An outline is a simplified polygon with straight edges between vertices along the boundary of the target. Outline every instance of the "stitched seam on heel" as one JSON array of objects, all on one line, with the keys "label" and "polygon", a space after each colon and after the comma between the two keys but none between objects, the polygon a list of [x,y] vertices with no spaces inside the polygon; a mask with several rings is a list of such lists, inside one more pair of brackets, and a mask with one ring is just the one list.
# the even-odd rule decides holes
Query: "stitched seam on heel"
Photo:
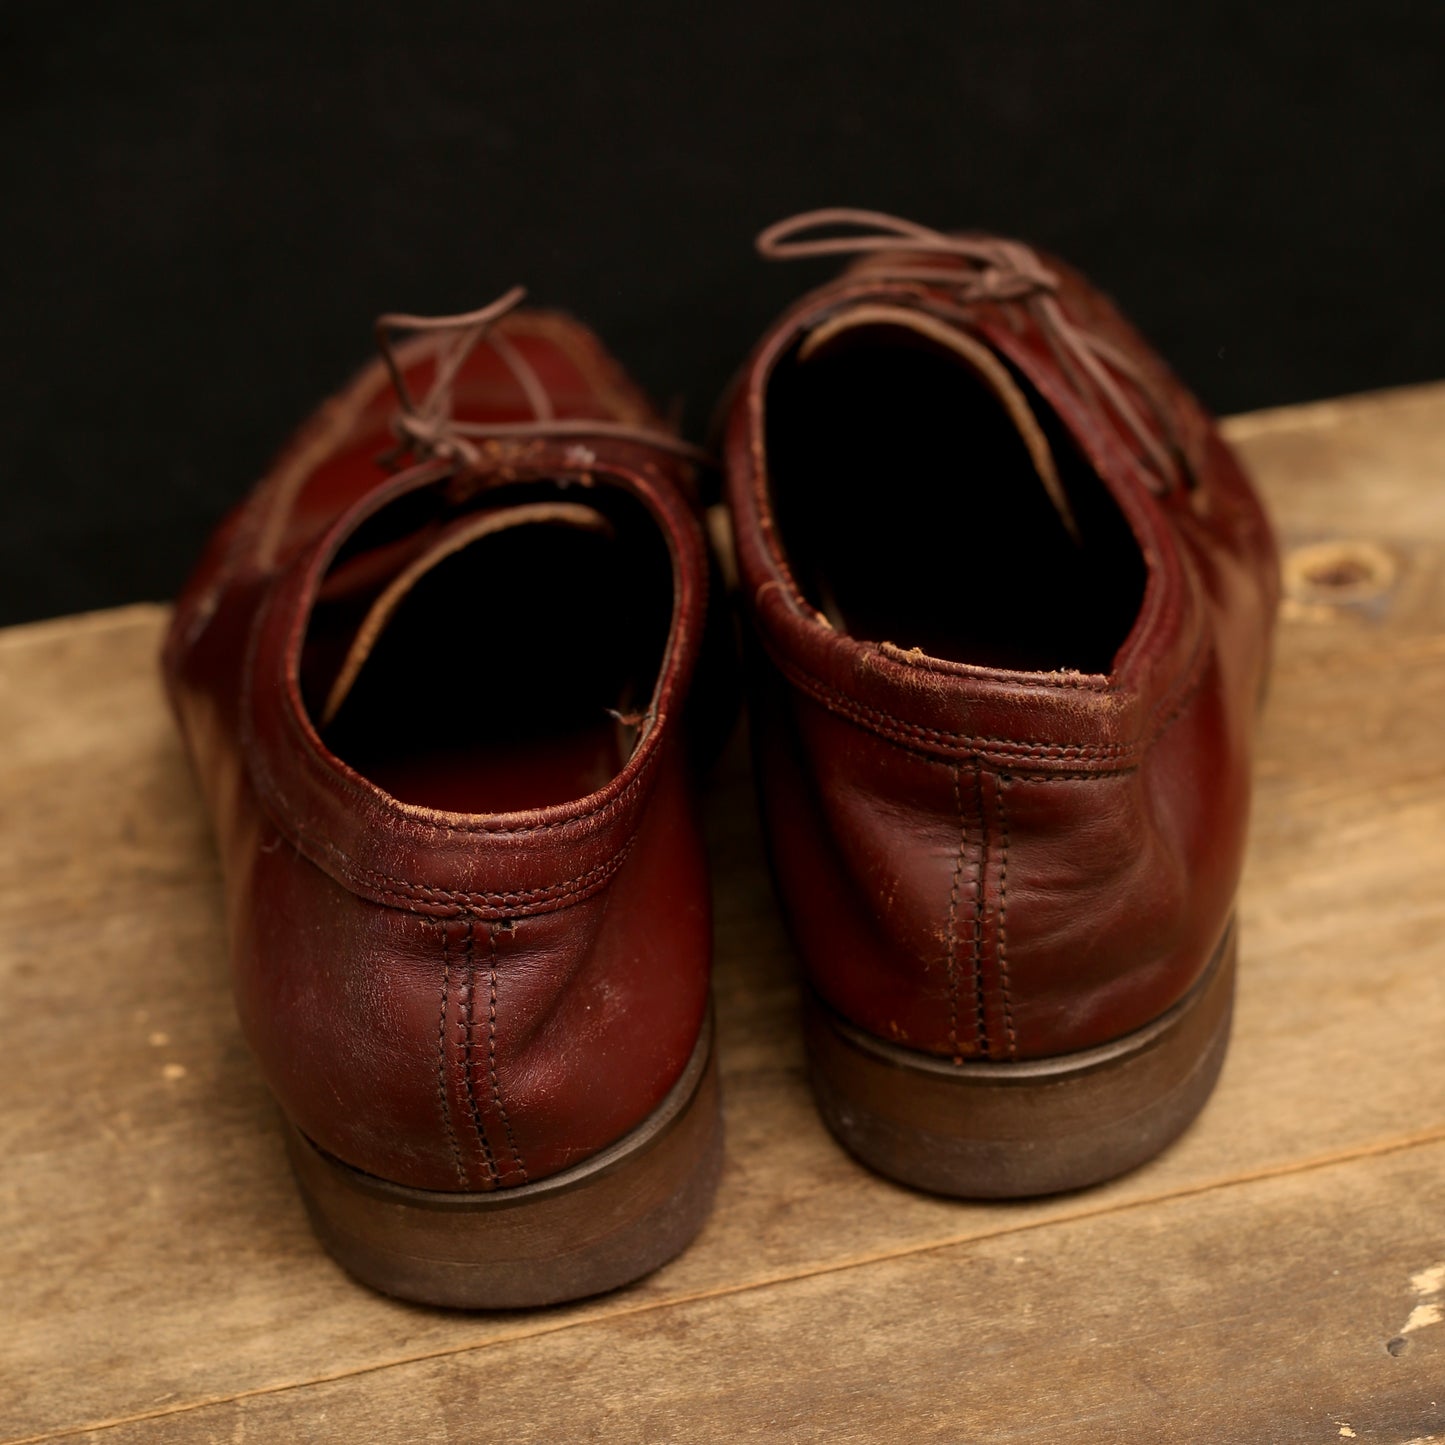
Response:
[{"label": "stitched seam on heel", "polygon": [[1017,1058],[1017,1043],[1007,956],[1007,884],[1010,835],[1006,803],[1006,776],[1000,774],[997,779],[996,796],[1002,845],[999,887],[1000,892],[997,952],[1008,1056],[1011,1060]]},{"label": "stitched seam on heel", "polygon": [[466,995],[461,1023],[463,1048],[463,1063],[466,1092],[473,1126],[491,1182],[499,1183],[500,1175],[493,1152],[486,1133],[477,1100],[473,1076],[473,1044],[475,1021],[475,1009],[476,975],[474,951],[476,920],[469,916],[465,935]]},{"label": "stitched seam on heel", "polygon": [[976,763],[973,769],[973,777],[980,832],[972,931],[972,970],[975,999],[976,1050],[980,1057],[988,1058],[989,1050],[986,1010],[986,989],[983,966],[984,905],[987,861],[990,849],[989,829],[984,796],[981,767]]},{"label": "stitched seam on heel", "polygon": [[493,1104],[500,1114],[509,1150],[524,1183],[528,1182],[528,1174],[518,1150],[509,1116],[502,1099],[496,1061],[497,969],[496,928],[492,925],[488,925],[489,961],[488,1062]]},{"label": "stitched seam on heel", "polygon": [[450,943],[448,926],[444,922],[440,928],[442,947],[442,975],[439,1018],[437,1036],[437,1085],[439,1105],[459,1184],[464,1190],[468,1182],[454,1125],[446,1075],[446,1026],[450,1002]]},{"label": "stitched seam on heel", "polygon": [[963,1061],[958,1046],[958,997],[957,940],[956,929],[959,893],[967,846],[967,829],[963,811],[960,781],[960,768],[956,766],[951,770],[954,802],[960,830],[959,842],[953,868],[947,915],[945,964],[947,976],[949,1008],[949,1047],[955,1063]]}]

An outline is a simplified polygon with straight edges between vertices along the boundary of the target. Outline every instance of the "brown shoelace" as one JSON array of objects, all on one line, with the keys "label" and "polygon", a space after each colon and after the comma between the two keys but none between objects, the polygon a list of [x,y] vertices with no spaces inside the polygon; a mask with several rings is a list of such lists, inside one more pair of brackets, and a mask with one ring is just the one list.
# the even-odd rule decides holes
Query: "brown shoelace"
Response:
[{"label": "brown shoelace", "polygon": [[[696,465],[714,465],[707,452],[662,429],[598,418],[557,418],[541,380],[517,347],[494,325],[522,302],[527,292],[517,285],[486,306],[458,315],[429,317],[400,313],[383,313],[375,323],[376,343],[397,395],[400,411],[394,425],[403,451],[421,459],[438,458],[472,470],[483,466],[483,453],[479,443],[512,439],[549,438],[605,439],[638,443],[676,455]],[[454,384],[467,358],[485,341],[515,378],[534,413],[533,419],[515,422],[486,423],[461,420],[454,416]],[[416,399],[407,383],[395,344],[397,333],[450,333],[450,342],[437,349],[435,379],[424,397]]]},{"label": "brown shoelace", "polygon": [[[1028,246],[1013,241],[946,234],[885,213],[849,208],[828,208],[797,214],[766,228],[755,240],[759,254],[771,260],[894,253],[877,268],[887,278],[949,287],[965,306],[976,303],[1018,304],[1027,309],[1077,393],[1100,412],[1105,405],[1126,429],[1163,491],[1190,480],[1173,441],[1172,423],[1135,363],[1108,342],[1070,321],[1057,301],[1058,279]],[[1115,380],[1116,375],[1128,381],[1145,401],[1171,444],[1166,446],[1148,426]],[[930,255],[965,261],[967,267],[928,264]],[[851,227],[855,234],[817,236],[808,233]]]}]

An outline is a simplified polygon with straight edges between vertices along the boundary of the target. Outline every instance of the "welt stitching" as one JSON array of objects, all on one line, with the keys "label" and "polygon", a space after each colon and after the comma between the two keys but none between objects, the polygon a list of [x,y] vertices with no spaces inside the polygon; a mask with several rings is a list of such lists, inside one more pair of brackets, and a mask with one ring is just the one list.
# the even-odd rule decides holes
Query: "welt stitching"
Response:
[{"label": "welt stitching", "polygon": [[[656,749],[640,762],[638,772],[609,799],[590,808],[547,823],[500,826],[481,820],[471,824],[451,825],[412,819],[403,820],[435,834],[473,836],[477,834],[510,837],[539,834],[596,820],[623,809],[632,800],[632,795],[649,784],[656,766]],[[265,612],[259,613],[248,639],[242,686],[242,735],[249,744],[246,754],[264,793],[289,819],[292,811],[284,804],[284,795],[261,752],[252,720],[254,705],[253,679]],[[338,788],[367,809],[375,807],[375,798],[346,775],[328,772],[322,780],[325,786]],[[284,725],[309,759],[309,739],[289,712],[283,718]],[[352,861],[343,851],[329,844],[332,852],[348,863]],[[320,759],[310,759],[308,776],[316,772]],[[294,832],[309,837],[305,828],[293,823]],[[666,708],[658,710],[657,723],[665,721]]]},{"label": "welt stitching", "polygon": [[462,909],[511,906],[563,901],[582,896],[617,870],[632,848],[635,838],[631,838],[613,855],[582,874],[540,888],[501,892],[472,892],[435,888],[395,877],[354,862],[349,855],[328,840],[311,834],[303,834],[338,860],[349,871],[381,893],[426,902],[438,901],[460,905]]},{"label": "welt stitching", "polygon": [[1010,834],[1005,795],[1006,778],[1002,775],[997,777],[996,802],[1001,834],[1000,900],[997,950],[1008,1057],[1013,1060],[1017,1053],[1017,1041],[1014,1023],[1010,981],[1007,958],[1007,877]]},{"label": "welt stitching", "polygon": [[981,768],[975,763],[973,777],[980,831],[972,935],[972,966],[975,995],[976,1029],[976,1046],[980,1056],[987,1058],[989,1051],[986,1011],[986,985],[983,966],[983,939],[986,868],[990,844],[988,820],[986,814]]},{"label": "welt stitching", "polygon": [[333,858],[351,882],[374,888],[382,896],[423,903],[435,898],[458,905],[456,912],[479,908],[511,909],[520,901],[517,911],[543,911],[547,904],[563,905],[590,895],[624,860],[636,838],[631,838],[612,856],[581,875],[538,889],[513,892],[479,893],[434,889],[390,876],[355,861],[347,852],[312,830],[298,823],[290,809],[281,802],[281,794],[270,772],[258,758],[252,760],[261,796],[282,835],[291,837],[298,847],[303,843],[317,847]]},{"label": "welt stitching", "polygon": [[466,1092],[473,1127],[481,1149],[490,1179],[495,1183],[499,1181],[499,1171],[482,1120],[476,1096],[473,1074],[473,1043],[475,1019],[475,959],[474,955],[475,919],[468,917],[465,939],[465,1004],[459,1024],[462,1035]]},{"label": "welt stitching", "polygon": [[440,927],[442,946],[442,976],[440,1006],[437,1040],[437,1083],[439,1104],[459,1184],[465,1189],[467,1179],[455,1130],[446,1082],[446,1025],[450,1000],[450,952],[449,929],[444,922]]},{"label": "welt stitching", "polygon": [[325,838],[316,838],[321,846],[360,876],[392,886],[395,891],[415,892],[420,895],[462,901],[478,899],[503,901],[524,900],[547,896],[587,882],[594,875],[615,865],[631,845],[631,840],[616,854],[575,877],[535,889],[485,892],[470,892],[437,888],[411,882],[355,862],[341,849]]},{"label": "welt stitching", "polygon": [[488,926],[489,957],[488,1064],[493,1103],[501,1117],[509,1150],[524,1183],[528,1182],[528,1174],[518,1150],[509,1116],[501,1096],[496,1060],[497,972],[497,951],[495,926]]},{"label": "welt stitching", "polygon": [[[1107,771],[1071,770],[1063,769],[1041,772],[1031,770],[1017,773],[1000,772],[998,776],[1005,777],[1010,781],[1110,783],[1139,771],[1141,765],[1137,760],[1129,764],[1111,768]],[[891,745],[907,755],[938,766],[941,761],[939,755],[899,739],[888,739]]]},{"label": "welt stitching", "polygon": [[949,1045],[955,1062],[961,1061],[958,1045],[957,1026],[958,986],[956,948],[956,924],[959,892],[967,845],[967,829],[963,811],[959,774],[961,769],[955,765],[951,772],[955,812],[959,822],[960,837],[953,870],[947,915],[945,964],[947,975],[949,1003]]},{"label": "welt stitching", "polygon": [[376,897],[384,906],[405,907],[436,917],[456,917],[472,913],[479,917],[495,917],[499,918],[529,916],[550,911],[557,911],[571,904],[585,900],[596,888],[560,895],[556,898],[515,906],[498,906],[478,901],[478,895],[464,896],[456,902],[436,902],[417,898],[412,894],[392,889],[376,888]]},{"label": "welt stitching", "polygon": [[[642,760],[637,773],[610,798],[588,809],[581,810],[567,817],[542,823],[501,826],[482,820],[473,823],[447,824],[408,818],[403,821],[439,834],[468,836],[480,834],[508,837],[545,833],[598,819],[611,812],[620,811],[631,799],[632,795],[650,782],[656,759],[656,752]],[[375,806],[375,797],[344,774],[327,772],[323,780],[326,786],[334,786],[346,792],[367,808]],[[288,714],[286,722],[292,734],[304,746],[308,740]],[[662,721],[665,711],[659,711],[658,720]],[[267,774],[271,786],[275,788],[275,781]]]},{"label": "welt stitching", "polygon": [[1102,783],[1112,781],[1139,771],[1139,766],[1135,766],[1108,772],[1073,772],[1065,771],[1042,773],[1014,773],[1003,772],[998,775],[1009,782],[1019,781],[1028,784],[1066,782]]},{"label": "welt stitching", "polygon": [[783,669],[793,682],[827,707],[845,717],[888,730],[894,730],[914,739],[954,745],[963,748],[1002,751],[1022,757],[1073,758],[1084,760],[1105,760],[1130,754],[1140,746],[1141,742],[1061,745],[976,735],[923,727],[861,703],[856,703],[828,685],[793,673],[791,669]]},{"label": "welt stitching", "polygon": [[[1101,694],[1114,694],[1121,691],[1120,687],[1110,684],[1107,678],[1092,674],[1061,674],[1039,673],[1031,679],[1030,685],[1049,688],[1083,690]],[[892,644],[880,642],[875,649],[879,655],[896,664],[945,678],[968,676],[945,665],[938,665],[938,660],[926,657],[915,657]]]},{"label": "welt stitching", "polygon": [[503,903],[545,900],[591,882],[598,876],[614,870],[629,847],[630,843],[615,855],[583,873],[569,879],[537,888],[507,891],[472,892],[438,888],[393,877],[371,869],[358,866],[356,871],[376,882],[388,885],[392,891],[405,892],[428,898],[467,902],[478,900]]},{"label": "welt stitching", "polygon": [[830,710],[854,721],[888,732],[895,732],[918,741],[939,743],[967,749],[1000,751],[1022,758],[1030,757],[1090,760],[1105,760],[1128,755],[1139,747],[1138,742],[1129,744],[1115,743],[1066,745],[1025,742],[988,736],[979,736],[923,727],[866,705],[854,702],[827,685],[788,674],[790,679]]},{"label": "welt stitching", "polygon": [[[1011,755],[1013,760],[1042,759],[1111,762],[1121,759],[1136,762],[1139,753],[1158,739],[1187,708],[1202,685],[1205,675],[1203,646],[1196,649],[1188,665],[1190,680],[1173,701],[1166,698],[1153,714],[1151,728],[1128,742],[1063,745],[960,733],[923,727],[853,700],[835,688],[771,654],[775,664],[788,680],[829,710],[902,744],[905,737],[921,742]],[[1170,708],[1161,720],[1155,721],[1164,707]]]}]

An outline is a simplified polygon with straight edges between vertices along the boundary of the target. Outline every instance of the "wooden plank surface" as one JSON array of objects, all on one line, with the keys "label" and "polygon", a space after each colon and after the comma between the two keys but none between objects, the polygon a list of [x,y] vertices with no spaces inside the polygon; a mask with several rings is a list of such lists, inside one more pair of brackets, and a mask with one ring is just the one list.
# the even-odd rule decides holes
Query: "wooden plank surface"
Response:
[{"label": "wooden plank surface", "polygon": [[715,1216],[692,1251],[645,1282],[596,1302],[536,1313],[458,1316],[391,1303],[352,1284],[314,1245],[287,1173],[272,1108],[240,1041],[227,992],[216,864],[154,678],[162,610],[145,606],[0,632],[0,1425],[2,1440],[417,1439],[1052,1439],[1411,1440],[1445,1432],[1445,1026],[1445,386],[1260,414],[1230,423],[1290,544],[1292,586],[1262,740],[1254,835],[1242,904],[1242,970],[1235,1040],[1215,1101],[1175,1149],[1129,1178],[1095,1191],[1021,1205],[966,1205],[913,1194],[869,1175],[834,1147],[813,1114],[802,1072],[791,964],[760,857],[742,748],[726,758],[710,799],[718,920],[718,1000],[729,1158]]}]

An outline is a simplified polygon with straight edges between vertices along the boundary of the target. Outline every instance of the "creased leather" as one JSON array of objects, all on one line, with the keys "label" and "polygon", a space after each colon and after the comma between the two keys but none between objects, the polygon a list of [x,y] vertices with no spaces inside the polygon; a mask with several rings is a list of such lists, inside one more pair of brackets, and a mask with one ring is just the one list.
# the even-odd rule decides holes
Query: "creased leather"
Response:
[{"label": "creased leather", "polygon": [[[318,412],[251,496],[221,526],[179,599],[163,653],[168,691],[213,820],[223,863],[237,1007],[246,1037],[286,1115],[317,1144],[352,1166],[396,1183],[433,1190],[485,1190],[538,1180],[594,1154],[646,1119],[682,1072],[705,1020],[711,945],[709,885],[681,719],[705,624],[708,569],[687,467],[675,457],[623,439],[521,439],[487,447],[482,477],[604,479],[639,498],[665,538],[674,560],[674,614],[650,727],[617,777],[591,797],[522,815],[456,816],[396,801],[326,751],[301,701],[297,661],[312,598],[331,556],[366,516],[408,488],[427,484],[446,467],[394,478],[373,460],[387,446],[394,403],[376,362]],[[658,423],[647,402],[586,331],[564,316],[518,311],[499,325],[545,387],[557,416]],[[482,420],[522,420],[531,413],[514,375],[485,345],[474,352],[455,387],[458,412]],[[415,388],[426,386],[432,353],[426,340],[402,352]]]},{"label": "creased leather", "polygon": [[[1209,417],[1111,305],[1074,272],[1047,257],[1065,313],[1124,352],[1161,401],[1195,487],[1159,488],[1103,411],[1083,400],[1022,308],[993,300],[963,305],[946,285],[888,278],[888,256],[872,256],[793,305],[759,342],[734,396],[726,426],[727,491],[747,620],[754,747],[770,852],[783,905],[810,983],[838,1012],[879,1037],[952,1058],[1029,1059],[1066,1053],[1118,1039],[1161,1015],[1198,980],[1228,923],[1240,874],[1247,825],[1252,730],[1268,659],[1279,580],[1274,542],[1257,496]],[[763,411],[770,372],[802,335],[855,307],[914,307],[985,342],[1016,367],[1058,413],[1128,519],[1149,570],[1141,612],[1108,675],[1012,672],[954,663],[852,638],[825,625],[799,592],[777,539],[769,494]]]}]

